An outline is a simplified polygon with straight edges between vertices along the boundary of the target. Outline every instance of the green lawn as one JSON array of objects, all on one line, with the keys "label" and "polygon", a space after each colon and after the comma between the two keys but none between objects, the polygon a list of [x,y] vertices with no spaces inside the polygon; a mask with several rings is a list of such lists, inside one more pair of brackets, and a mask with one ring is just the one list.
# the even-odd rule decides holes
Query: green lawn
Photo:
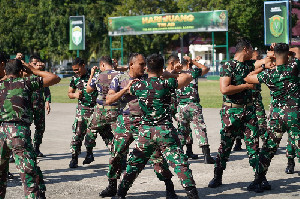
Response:
[{"label": "green lawn", "polygon": [[[220,93],[219,86],[219,81],[213,80],[202,80],[200,81],[199,82],[199,92],[201,101],[201,105],[205,108],[220,108],[222,104],[222,94]],[[52,96],[52,102],[55,103],[77,103],[77,99],[69,99],[67,94],[70,80],[70,78],[63,78],[60,83],[51,87],[50,88]],[[262,85],[262,92],[263,102],[266,109],[269,109],[269,105],[270,99],[269,89],[264,85]]]}]

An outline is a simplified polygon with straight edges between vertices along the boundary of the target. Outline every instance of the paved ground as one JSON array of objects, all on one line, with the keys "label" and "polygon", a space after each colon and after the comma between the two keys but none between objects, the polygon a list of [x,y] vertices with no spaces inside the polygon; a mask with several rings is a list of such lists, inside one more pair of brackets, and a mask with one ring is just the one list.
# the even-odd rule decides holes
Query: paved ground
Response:
[{"label": "paved ground", "polygon": [[[106,175],[108,167],[108,161],[109,157],[108,152],[101,138],[97,138],[97,145],[95,149],[95,160],[92,164],[83,166],[82,162],[85,156],[85,148],[81,147],[83,152],[80,156],[79,163],[80,166],[76,169],[69,169],[68,165],[71,157],[69,150],[69,146],[72,135],[71,128],[75,114],[75,108],[76,104],[52,104],[52,112],[46,118],[46,131],[41,150],[47,157],[40,159],[39,165],[43,171],[47,187],[47,198],[74,199],[90,198],[89,199],[99,198],[98,193],[108,185]],[[284,172],[287,161],[285,154],[286,135],[285,135],[277,155],[272,162],[267,177],[272,186],[272,190],[260,194],[250,193],[245,189],[254,178],[254,174],[248,163],[248,160],[245,149],[240,152],[233,152],[223,177],[223,186],[216,189],[207,188],[208,182],[213,178],[213,165],[207,165],[203,164],[203,157],[200,149],[195,144],[193,147],[194,152],[200,155],[200,159],[190,161],[200,198],[223,198],[228,199],[237,198],[241,199],[252,198],[300,198],[300,177],[296,174],[288,175]],[[151,166],[147,166],[134,183],[128,194],[128,198],[137,199],[165,198],[165,188],[164,183],[160,182],[156,177]],[[219,134],[220,124],[219,109],[204,109],[204,116],[208,129],[209,141],[211,145],[212,156],[215,156],[219,145],[220,138]],[[10,164],[11,172],[15,175],[15,179],[8,182],[6,198],[11,199],[23,198],[23,189],[14,164]],[[186,195],[178,180],[177,176],[173,176],[176,192],[180,198],[185,198]],[[300,164],[296,164],[295,171],[300,171]]]}]

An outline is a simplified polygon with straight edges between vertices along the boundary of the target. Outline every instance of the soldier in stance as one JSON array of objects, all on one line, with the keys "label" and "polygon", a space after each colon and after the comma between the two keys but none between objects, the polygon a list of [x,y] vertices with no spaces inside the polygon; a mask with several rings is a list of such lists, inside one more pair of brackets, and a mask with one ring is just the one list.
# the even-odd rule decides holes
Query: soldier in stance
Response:
[{"label": "soldier in stance", "polygon": [[[28,198],[45,198],[45,187],[40,187],[43,183],[43,176],[39,168],[36,163],[36,157],[31,140],[30,124],[32,123],[32,100],[31,102],[32,93],[44,87],[50,86],[59,82],[61,78],[51,73],[38,70],[28,64],[23,64],[19,59],[9,60],[5,67],[6,76],[1,79],[0,84],[0,135],[0,182],[0,198],[4,198],[5,196],[7,184],[7,176],[9,165],[9,155],[12,150],[15,161],[16,167],[20,173],[20,176],[24,187],[25,197]],[[23,71],[36,75],[35,76],[23,77]]]},{"label": "soldier in stance", "polygon": [[116,75],[120,74],[120,72],[113,69],[113,64],[111,58],[108,56],[102,56],[99,62],[99,67],[102,73],[95,73],[96,67],[93,68],[88,82],[87,89],[87,93],[91,93],[97,90],[98,94],[97,101],[96,99],[97,104],[91,117],[91,118],[85,139],[85,145],[87,150],[87,154],[82,164],[90,164],[94,159],[93,153],[92,151],[96,144],[97,133],[99,133],[104,141],[106,145],[110,150],[113,138],[112,128],[115,128],[115,125],[119,111],[118,103],[114,103],[110,105],[106,105],[106,96],[108,92],[110,84],[112,80]]},{"label": "soldier in stance", "polygon": [[[176,118],[178,123],[178,131],[180,132],[179,136],[182,146],[186,145],[188,150],[186,150],[193,154],[191,149],[193,141],[190,125],[191,124],[197,138],[199,146],[201,147],[204,155],[204,164],[214,164],[215,162],[210,155],[210,150],[208,142],[206,126],[204,120],[202,112],[202,107],[200,104],[200,100],[198,90],[198,78],[206,74],[210,70],[205,66],[198,63],[199,58],[198,56],[196,60],[192,60],[189,56],[185,56],[182,63],[183,67],[181,72],[191,73],[193,80],[190,84],[180,89],[176,89],[176,94],[178,103],[177,110]],[[192,68],[193,64],[197,67]],[[187,151],[187,155],[189,154]]]},{"label": "soldier in stance", "polygon": [[[118,198],[124,198],[135,179],[142,170],[152,154],[157,149],[161,150],[163,155],[171,164],[179,178],[188,195],[188,198],[198,198],[198,193],[193,179],[192,172],[189,168],[187,157],[183,152],[181,148],[176,129],[173,127],[170,110],[171,93],[177,89],[187,85],[192,79],[191,75],[182,73],[183,74],[176,75],[170,74],[171,77],[177,77],[177,79],[171,78],[164,80],[160,78],[162,76],[163,72],[164,61],[161,55],[154,54],[147,57],[147,62],[148,78],[137,82],[132,85],[130,89],[130,93],[138,98],[140,106],[143,112],[138,138],[136,141],[136,145],[129,159],[127,167],[121,178],[122,180],[119,186],[118,193]],[[164,78],[167,78],[165,73]]]},{"label": "soldier in stance", "polygon": [[[243,137],[245,142],[248,153],[250,166],[253,166],[254,172],[257,169],[259,149],[259,137],[257,119],[255,112],[255,108],[253,105],[252,91],[250,90],[255,88],[255,85],[246,83],[244,79],[249,73],[255,69],[255,66],[259,67],[259,63],[265,62],[262,60],[257,61],[251,60],[253,50],[251,45],[247,40],[241,39],[236,46],[236,53],[233,61],[226,62],[222,67],[220,73],[220,90],[223,95],[223,105],[220,112],[221,116],[222,128],[220,132],[221,136],[221,141],[216,160],[214,171],[214,178],[209,182],[208,187],[215,188],[222,185],[222,178],[223,172],[226,168],[226,162],[228,161],[232,147],[237,136]],[[263,192],[261,187],[258,187],[252,190],[258,192]],[[265,178],[264,183],[264,188],[268,189],[268,183]]]},{"label": "soldier in stance", "polygon": [[[282,138],[284,131],[291,135],[292,142],[296,147],[296,149],[299,163],[300,161],[299,143],[300,135],[300,112],[299,108],[300,102],[299,78],[300,70],[300,63],[297,59],[290,63],[288,59],[289,52],[289,48],[288,44],[283,43],[279,43],[274,46],[275,66],[272,65],[271,59],[267,57],[264,65],[247,76],[246,81],[250,83],[265,83],[269,88],[272,99],[271,103],[266,138],[259,155],[259,167],[256,171],[255,181],[247,188],[251,188],[264,185],[262,181],[266,178],[265,176],[270,165],[271,160],[276,152]],[[268,68],[265,71],[264,68]]]},{"label": "soldier in stance", "polygon": [[94,110],[94,106],[96,105],[97,91],[91,93],[87,93],[86,89],[88,81],[90,77],[90,73],[85,67],[84,60],[78,57],[73,61],[72,68],[76,75],[71,78],[68,94],[70,99],[78,99],[78,104],[76,109],[76,113],[75,120],[72,127],[72,130],[74,134],[70,146],[70,150],[72,154],[72,158],[69,165],[70,168],[78,168],[78,156],[81,152],[81,146],[88,127],[88,122]]}]

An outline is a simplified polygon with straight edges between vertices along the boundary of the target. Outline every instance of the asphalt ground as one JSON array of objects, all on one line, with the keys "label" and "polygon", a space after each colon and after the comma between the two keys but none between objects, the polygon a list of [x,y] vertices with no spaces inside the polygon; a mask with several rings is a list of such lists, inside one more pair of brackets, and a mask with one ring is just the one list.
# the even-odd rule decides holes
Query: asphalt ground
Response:
[{"label": "asphalt ground", "polygon": [[[109,184],[106,176],[108,168],[109,153],[105,145],[100,136],[97,139],[97,145],[94,150],[95,161],[89,165],[81,165],[86,153],[85,146],[82,147],[82,153],[79,158],[79,167],[75,169],[70,169],[69,164],[71,157],[69,149],[71,139],[73,135],[71,129],[74,120],[76,104],[55,103],[51,104],[52,110],[50,114],[46,116],[46,130],[41,148],[41,152],[46,156],[38,159],[38,164],[43,172],[47,190],[46,194],[47,198],[60,199],[81,199],[85,198],[94,199],[99,198],[98,194]],[[242,151],[232,153],[223,176],[223,186],[214,189],[206,187],[213,176],[213,165],[208,165],[203,163],[203,156],[200,148],[195,143],[193,146],[193,152],[199,155],[199,160],[190,160],[190,167],[193,172],[200,198],[214,198],[231,199],[236,198],[240,199],[253,198],[281,199],[284,198],[300,198],[300,177],[297,173],[300,169],[300,164],[296,162],[295,174],[285,174],[285,170],[287,163],[287,159],[285,155],[285,148],[287,135],[284,135],[277,154],[273,159],[267,175],[267,178],[272,186],[272,190],[261,193],[248,192],[246,188],[254,178],[254,173],[248,162],[248,158],[244,143],[243,142]],[[165,198],[165,186],[163,182],[159,181],[154,173],[151,165],[147,165],[138,177],[129,191],[126,198],[139,199]],[[203,111],[205,121],[207,125],[209,141],[212,157],[216,156],[220,141],[220,137],[219,132],[221,125],[219,113],[219,109],[208,109],[204,108]],[[10,163],[10,171],[14,174],[15,178],[9,181],[6,196],[9,199],[15,199],[24,198],[23,187],[19,175],[16,170],[14,163]],[[180,198],[186,198],[186,194],[184,190],[181,186],[178,177],[175,175],[172,179],[174,183],[176,192]],[[172,168],[170,166],[171,171],[175,174]]]}]

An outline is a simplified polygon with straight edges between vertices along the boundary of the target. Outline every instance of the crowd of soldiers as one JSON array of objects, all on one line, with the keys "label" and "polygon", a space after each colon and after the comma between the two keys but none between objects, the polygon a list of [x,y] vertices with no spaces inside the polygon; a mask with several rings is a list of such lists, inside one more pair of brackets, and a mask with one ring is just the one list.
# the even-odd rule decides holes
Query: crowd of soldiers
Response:
[{"label": "crowd of soldiers", "polygon": [[[121,67],[108,56],[101,57],[98,65],[88,70],[83,59],[78,57],[73,61],[72,68],[75,74],[71,79],[68,93],[69,99],[78,99],[75,120],[72,127],[73,135],[70,146],[72,157],[68,167],[73,169],[78,167],[78,160],[83,140],[87,152],[83,164],[91,164],[94,160],[93,149],[96,145],[97,134],[101,136],[110,154],[108,174],[108,186],[99,193],[100,197],[112,197],[125,198],[134,181],[149,161],[153,165],[155,173],[159,180],[164,182],[166,187],[166,198],[171,199],[178,198],[175,192],[169,165],[173,168],[189,198],[194,199],[199,198],[195,182],[187,158],[195,159],[199,158],[192,150],[193,141],[192,132],[196,135],[198,146],[202,148],[205,164],[214,164],[214,177],[207,186],[213,189],[222,185],[222,176],[232,148],[236,140],[235,150],[241,150],[241,139],[244,139],[249,158],[249,164],[253,168],[255,179],[246,189],[259,193],[272,188],[266,177],[271,160],[276,152],[284,132],[288,132],[288,144],[287,148],[288,166],[285,173],[294,173],[294,159],[297,154],[300,163],[300,131],[299,94],[300,48],[291,48],[286,44],[279,43],[272,46],[263,60],[247,40],[243,39],[237,43],[234,59],[225,63],[220,70],[220,90],[223,95],[223,104],[220,112],[222,127],[220,131],[221,141],[216,158],[211,157],[207,134],[198,92],[198,78],[208,73],[209,68],[199,63],[200,57],[193,59],[185,55],[180,63],[179,56],[171,55],[166,61],[167,65],[164,70],[165,61],[161,55],[153,54],[145,58],[141,53],[132,53],[129,58],[127,67]],[[38,57],[32,57],[29,64],[24,62],[21,55],[9,61],[3,52],[0,58],[0,102],[1,106],[0,119],[0,164],[0,198],[4,198],[7,184],[9,156],[11,154],[20,173],[26,198],[46,198],[45,194],[46,188],[41,170],[37,165],[36,158],[44,156],[39,149],[45,128],[45,108],[49,114],[51,97],[48,87],[59,82],[61,78],[51,73],[43,71],[44,66]],[[272,98],[269,115],[267,120],[262,101],[260,83],[268,86]],[[33,143],[31,141],[30,125],[34,121],[36,128]],[[130,152],[129,147],[135,140],[135,146]],[[117,186],[117,179],[121,179],[119,186]],[[263,142],[259,147],[259,137]],[[177,120],[177,126],[172,125]]]}]

